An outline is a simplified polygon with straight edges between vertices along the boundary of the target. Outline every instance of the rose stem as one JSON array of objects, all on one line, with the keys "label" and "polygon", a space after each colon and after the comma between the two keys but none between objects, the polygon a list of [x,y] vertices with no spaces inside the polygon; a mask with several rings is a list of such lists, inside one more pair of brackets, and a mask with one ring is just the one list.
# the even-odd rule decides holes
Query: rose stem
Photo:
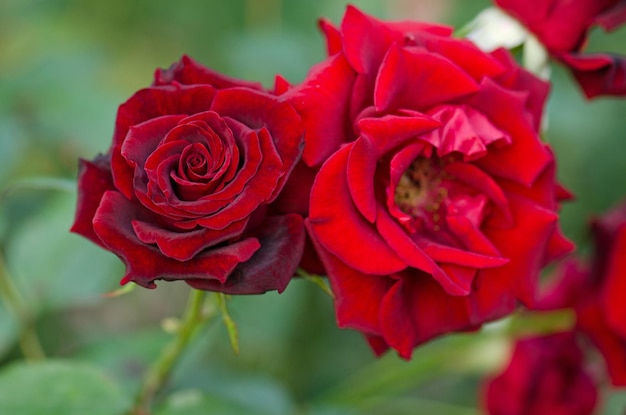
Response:
[{"label": "rose stem", "polygon": [[207,292],[192,289],[183,318],[177,330],[175,338],[163,350],[159,358],[146,374],[145,376],[134,407],[130,414],[135,415],[149,415],[151,405],[155,397],[163,388],[175,365],[191,340],[201,326],[210,316],[203,313],[203,301]]},{"label": "rose stem", "polygon": [[45,354],[33,325],[33,315],[32,311],[9,276],[2,254],[0,256],[0,296],[6,307],[15,317],[20,322],[19,335],[19,346],[26,360],[31,361],[41,360],[45,358]]}]

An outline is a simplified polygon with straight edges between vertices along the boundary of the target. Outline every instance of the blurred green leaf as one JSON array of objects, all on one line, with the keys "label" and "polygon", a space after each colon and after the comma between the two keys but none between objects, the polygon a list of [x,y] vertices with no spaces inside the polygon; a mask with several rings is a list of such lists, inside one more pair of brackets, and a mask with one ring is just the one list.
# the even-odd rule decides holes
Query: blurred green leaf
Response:
[{"label": "blurred green leaf", "polygon": [[134,332],[111,335],[97,339],[82,348],[73,355],[74,359],[81,360],[105,369],[114,376],[125,390],[135,391],[138,387],[144,373],[160,354],[162,349],[167,343],[171,336],[158,328],[151,328]]},{"label": "blurred green leaf", "polygon": [[59,191],[72,193],[76,191],[77,184],[75,180],[65,179],[66,178],[44,177],[32,177],[30,178],[25,178],[14,181],[4,188],[0,195],[0,201],[9,196],[14,192],[22,190],[32,190],[39,191],[43,190],[48,191]]},{"label": "blurred green leaf", "polygon": [[306,409],[303,414],[310,415],[359,415],[359,413],[356,409],[344,408],[340,408],[329,406],[320,405],[316,405]]},{"label": "blurred green leaf", "polygon": [[470,336],[458,335],[434,340],[415,351],[410,361],[406,361],[395,354],[389,353],[365,367],[352,376],[347,378],[333,386],[318,398],[317,402],[349,408],[358,408],[362,411],[376,407],[391,399],[395,399],[408,390],[419,388],[431,380],[437,375],[458,371],[457,365],[458,351],[463,348],[468,355],[468,345],[473,344]]},{"label": "blurred green leaf", "polygon": [[[236,376],[232,374],[213,372],[211,378],[208,382],[174,392],[169,396],[158,415],[189,414],[202,414],[211,413],[229,415],[253,415],[291,415],[296,413],[294,405],[282,386],[271,379],[263,376],[245,375]],[[209,411],[212,404],[214,409]],[[202,410],[206,412],[193,412]]]},{"label": "blurred green leaf", "polygon": [[598,411],[603,415],[623,415],[626,411],[626,391],[620,390],[612,390],[603,397],[599,398],[600,404],[598,405],[602,411]]},{"label": "blurred green leaf", "polygon": [[384,406],[381,406],[374,410],[363,413],[361,415],[377,415],[383,413],[387,415],[406,415],[423,414],[452,415],[478,415],[481,413],[478,408],[464,407],[422,398],[395,398],[387,401]]},{"label": "blurred green leaf", "polygon": [[[16,121],[6,116],[0,112],[0,183],[4,184],[5,180],[20,161],[27,147],[24,138],[25,138]],[[0,85],[0,96],[2,96],[2,88]]]},{"label": "blurred green leaf", "polygon": [[8,312],[4,305],[0,302],[0,357],[7,353],[16,341],[18,333],[18,324],[15,318],[12,314]]},{"label": "blurred green leaf", "polygon": [[311,282],[317,286],[326,294],[332,299],[335,299],[334,294],[331,289],[328,283],[326,278],[318,275],[310,274],[303,269],[299,267],[296,271],[296,275],[310,282]]},{"label": "blurred green leaf", "polygon": [[38,214],[28,219],[21,228],[16,229],[14,236],[7,244],[6,259],[8,269],[15,281],[30,300],[40,308],[62,308],[94,300],[117,287],[119,279],[123,273],[121,262],[117,258],[83,238],[69,233],[75,210],[75,195],[62,194],[58,196]]},{"label": "blurred green leaf", "polygon": [[260,412],[255,408],[250,408],[229,400],[222,398],[213,396],[209,396],[197,390],[189,390],[175,393],[170,396],[162,407],[157,411],[155,415],[204,415],[209,414],[232,415],[253,415],[270,414],[267,412]]},{"label": "blurred green leaf", "polygon": [[27,363],[19,362],[5,368],[0,374],[0,413],[15,415],[112,415],[123,414],[129,406],[129,402],[114,383],[103,373],[97,369],[86,365],[67,361],[48,361],[40,363]]}]

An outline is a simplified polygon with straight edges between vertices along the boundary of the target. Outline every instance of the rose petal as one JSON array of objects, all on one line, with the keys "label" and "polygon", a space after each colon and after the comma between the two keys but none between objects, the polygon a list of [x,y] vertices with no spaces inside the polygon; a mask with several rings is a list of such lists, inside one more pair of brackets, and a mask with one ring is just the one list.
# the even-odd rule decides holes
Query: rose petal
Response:
[{"label": "rose petal", "polygon": [[478,91],[478,84],[461,68],[442,56],[428,52],[422,48],[403,48],[394,44],[389,50],[381,64],[376,81],[374,96],[374,103],[377,111],[381,112],[404,108],[422,111],[437,105],[469,95]]},{"label": "rose petal", "polygon": [[289,103],[280,101],[277,97],[242,88],[233,88],[225,90],[218,91],[213,102],[211,109],[224,117],[230,117],[253,129],[260,129],[265,127],[269,132],[275,147],[282,161],[284,174],[280,178],[277,186],[273,188],[273,193],[270,201],[275,200],[283,186],[286,179],[301,157],[304,144],[304,128],[301,117]]},{"label": "rose petal", "polygon": [[[320,245],[317,240],[313,238],[314,244],[327,271],[330,284],[335,297],[335,309],[338,327],[361,330],[369,334],[380,334],[379,321],[379,310],[383,297],[393,284],[393,280],[385,276],[370,275],[362,273],[347,265]],[[310,234],[314,235],[310,222],[306,219],[305,223]]]},{"label": "rose petal", "polygon": [[415,140],[432,130],[441,126],[441,123],[427,115],[414,111],[404,110],[395,115],[391,114],[378,117],[366,117],[359,120],[358,125],[361,132],[361,136],[370,140],[374,151],[373,156],[378,159],[391,150],[411,140]]},{"label": "rose petal", "polygon": [[94,231],[92,221],[104,193],[110,190],[114,190],[109,161],[108,157],[99,154],[93,161],[89,161],[81,159],[79,162],[78,177],[78,190],[77,205],[74,222],[70,231],[81,235],[104,248],[103,243]]},{"label": "rose petal", "polygon": [[223,292],[229,294],[259,294],[271,290],[283,291],[294,274],[302,256],[305,236],[302,217],[291,213],[290,215],[271,217],[266,218],[261,227],[254,230],[254,237],[260,241],[261,247],[247,262],[239,264],[223,284],[213,280],[187,280],[188,284],[198,289]]},{"label": "rose petal", "polygon": [[278,198],[272,203],[272,207],[283,213],[297,213],[304,217],[308,217],[310,196],[310,192],[318,170],[311,168],[302,162],[296,165]]},{"label": "rose petal", "polygon": [[611,2],[610,7],[606,10],[605,10],[596,17],[595,22],[596,23],[602,26],[604,30],[609,31],[616,29],[620,25],[626,22],[626,2],[622,0],[615,0]]},{"label": "rose petal", "polygon": [[370,346],[377,357],[382,356],[389,348],[389,346],[382,336],[368,335],[367,333],[365,336],[366,340]]},{"label": "rose petal", "polygon": [[476,164],[490,175],[509,179],[527,186],[531,185],[552,160],[552,156],[535,132],[533,126],[527,118],[519,116],[525,112],[526,94],[522,94],[502,88],[489,79],[485,79],[481,85],[481,91],[472,97],[470,102],[474,107],[487,116],[494,126],[510,134],[512,141],[510,145],[499,148],[495,148],[484,157],[476,161]]},{"label": "rose petal", "polygon": [[340,30],[333,25],[328,19],[322,18],[318,20],[318,27],[323,33],[326,39],[327,48],[327,52],[328,56],[330,56],[340,52],[342,49],[342,39]]},{"label": "rose petal", "polygon": [[119,107],[116,119],[116,125],[110,152],[114,183],[119,190],[128,198],[132,198],[133,192],[133,168],[127,164],[126,160],[121,154],[121,148],[130,127],[148,120],[165,115],[171,115],[192,114],[208,110],[216,90],[209,85],[177,86],[160,86],[143,89],[137,92],[123,104]]},{"label": "rose petal", "polygon": [[511,144],[511,136],[496,127],[481,113],[466,105],[440,105],[429,111],[429,115],[441,123],[442,127],[419,137],[436,147],[438,156],[442,157],[455,152],[462,154],[465,161],[475,160],[487,154],[487,146]]},{"label": "rose petal", "polygon": [[626,339],[620,336],[608,326],[600,304],[592,301],[577,310],[577,322],[578,326],[591,340],[598,349],[606,362],[606,368],[613,386],[626,386]]},{"label": "rose petal", "polygon": [[146,244],[156,244],[161,252],[166,256],[181,261],[188,261],[194,257],[203,250],[234,238],[241,235],[248,222],[248,217],[231,224],[223,230],[215,230],[204,228],[197,229],[192,231],[178,232],[163,228],[151,223],[135,220],[131,222],[133,230],[140,241]]},{"label": "rose petal", "polygon": [[341,54],[328,59],[312,68],[303,83],[286,93],[283,98],[292,105],[303,118],[305,130],[305,146],[302,159],[308,166],[313,167],[319,166],[344,143],[351,139],[350,124],[348,118],[349,100],[351,96],[352,88],[355,78],[355,74]]},{"label": "rose petal", "polygon": [[626,57],[613,54],[579,54],[571,53],[559,55],[559,59],[567,65],[583,90],[587,98],[592,98],[602,95],[607,95],[622,96],[626,95]]},{"label": "rose petal", "polygon": [[486,196],[501,209],[507,209],[509,202],[503,190],[495,180],[475,165],[467,163],[450,163],[444,167],[444,170],[455,177],[455,179],[463,182],[471,186]]},{"label": "rose petal", "polygon": [[289,91],[292,87],[292,86],[289,82],[289,81],[279,74],[278,73],[275,77],[274,88],[274,94],[278,96],[284,94]]},{"label": "rose petal", "polygon": [[154,85],[159,85],[170,84],[176,82],[182,84],[192,85],[199,84],[208,84],[218,89],[238,87],[245,87],[259,90],[263,89],[261,83],[241,80],[229,77],[220,73],[216,72],[197,62],[188,56],[184,54],[180,61],[174,64],[169,69],[158,69],[155,73]]},{"label": "rose petal", "polygon": [[[351,199],[345,171],[348,157],[351,146],[349,145],[339,150],[323,165],[314,183],[311,193],[311,199],[309,223],[314,236],[320,244],[344,262],[362,272],[370,274],[388,274],[404,269],[406,265],[379,235],[373,225],[365,220],[356,209]],[[341,239],[336,237],[342,235]]]},{"label": "rose petal", "polygon": [[[137,192],[137,196],[146,207],[165,216],[178,220],[176,226],[185,229],[192,229],[199,225],[198,219],[207,217],[219,211],[239,197],[251,180],[259,174],[260,168],[264,162],[275,165],[277,161],[275,152],[265,135],[265,150],[268,150],[267,160],[263,160],[264,150],[259,134],[245,126],[227,118],[226,121],[233,131],[241,151],[241,158],[245,161],[234,178],[230,183],[214,193],[206,195],[199,199],[188,201],[180,200],[172,188],[169,173],[165,178],[159,171],[153,174],[160,182],[160,188],[153,187],[151,192]],[[260,176],[263,177],[277,173],[276,169],[269,169]],[[254,203],[258,206],[264,200],[251,199],[247,202]],[[274,190],[267,182],[265,189],[270,192]],[[211,227],[208,222],[200,226]],[[242,219],[227,216],[230,219],[235,220]],[[137,182],[136,189],[140,189],[141,185]],[[220,214],[221,220],[226,216]],[[221,223],[222,228],[228,224]],[[174,142],[168,145],[178,145]]]},{"label": "rose petal", "polygon": [[370,141],[362,137],[355,141],[350,151],[347,164],[346,175],[348,183],[348,188],[353,201],[359,211],[369,222],[373,223],[376,218],[376,210],[377,204],[375,196],[375,186],[374,179],[378,162],[375,151]]},{"label": "rose petal", "polygon": [[[509,199],[511,203],[511,210],[516,226],[506,229],[500,229],[484,228],[485,234],[500,251],[502,256],[509,259],[508,263],[498,268],[483,270],[484,279],[490,281],[488,285],[501,285],[502,275],[506,275],[507,284],[511,284],[506,291],[514,293],[517,298],[529,307],[533,305],[536,297],[539,273],[544,264],[544,258],[546,247],[556,228],[558,215],[552,211],[543,208],[529,201],[512,195]],[[485,292],[486,296],[479,295],[477,305],[480,309],[487,308],[483,310],[476,310],[480,314],[484,313],[490,314],[486,309],[491,308],[495,298],[494,296]]]},{"label": "rose petal", "polygon": [[352,66],[359,73],[373,73],[379,65],[391,44],[395,42],[403,42],[405,38],[409,39],[413,36],[419,35],[420,32],[426,32],[444,36],[450,35],[451,31],[450,27],[412,21],[386,23],[365,14],[354,6],[349,5],[342,21],[341,28],[343,39],[344,53]]},{"label": "rose petal", "polygon": [[279,185],[278,182],[284,175],[283,164],[272,142],[272,138],[267,130],[264,128],[258,132],[259,141],[263,158],[256,173],[250,180],[240,194],[231,201],[226,208],[212,215],[200,218],[196,221],[198,225],[214,229],[220,229],[232,222],[240,220],[249,215],[262,203],[269,203],[273,193]]},{"label": "rose petal", "polygon": [[502,48],[495,50],[490,54],[497,59],[506,67],[506,71],[497,78],[498,83],[503,86],[521,92],[525,91],[529,92],[526,107],[527,111],[536,132],[540,132],[541,122],[543,116],[545,104],[547,100],[550,89],[550,83],[541,79],[518,65],[514,58],[508,50]]},{"label": "rose petal", "polygon": [[469,326],[465,297],[449,297],[442,288],[427,275],[417,271],[399,273],[396,281],[386,294],[381,305],[380,318],[381,331],[386,342],[392,347],[397,350],[400,356],[406,359],[410,359],[413,349],[417,346],[443,333],[460,330]]},{"label": "rose petal", "polygon": [[594,289],[592,279],[588,267],[580,261],[573,259],[567,259],[559,264],[557,269],[550,276],[537,301],[533,306],[533,310],[557,310],[571,308],[583,303],[584,301]]},{"label": "rose petal", "polygon": [[384,209],[379,209],[378,217],[376,222],[377,228],[381,235],[400,258],[404,260],[408,266],[415,268],[433,276],[434,279],[451,295],[466,295],[469,293],[471,284],[464,284],[463,282],[454,280],[442,270],[438,264],[419,247],[391,217]]},{"label": "rose petal", "polygon": [[615,231],[615,235],[611,250],[608,256],[608,262],[606,265],[606,272],[604,275],[604,283],[601,296],[601,303],[605,311],[607,321],[611,328],[626,341],[626,303],[623,299],[626,288],[626,223],[622,223]]},{"label": "rose petal", "polygon": [[466,71],[475,81],[480,82],[483,77],[496,77],[504,73],[506,69],[498,60],[480,50],[476,45],[468,40],[455,38],[447,38],[440,36],[422,34],[419,45],[423,46],[431,52],[442,55]]},{"label": "rose petal", "polygon": [[434,260],[440,263],[446,263],[475,268],[497,268],[509,262],[506,256],[500,257],[489,256],[452,247],[439,244],[433,241],[424,238],[420,238],[415,241],[421,249]]},{"label": "rose petal", "polygon": [[497,5],[519,20],[531,31],[536,34],[540,41],[551,51],[563,51],[579,49],[585,39],[586,33],[593,20],[593,18],[615,0],[578,0],[574,2],[566,0],[550,0],[539,2],[527,2],[523,0],[494,0]]},{"label": "rose petal", "polygon": [[184,115],[163,115],[165,116],[156,117],[130,127],[125,139],[120,149],[122,155],[127,161],[129,165],[135,168],[135,175],[141,174],[146,161],[153,152],[158,148],[161,141],[165,138],[169,131],[178,125],[179,121],[186,118]]},{"label": "rose petal", "polygon": [[133,220],[152,222],[152,216],[138,205],[126,199],[122,194],[115,191],[108,191],[103,194],[102,200],[93,220],[94,229],[106,248],[116,254],[126,264],[127,272],[120,283],[124,284],[131,281],[148,288],[155,288],[155,279],[174,280],[197,279],[213,279],[224,282],[239,263],[247,261],[260,247],[259,241],[255,238],[248,238],[226,246],[201,253],[189,261],[181,262],[163,255],[157,247],[142,243],[135,234],[132,225]]}]

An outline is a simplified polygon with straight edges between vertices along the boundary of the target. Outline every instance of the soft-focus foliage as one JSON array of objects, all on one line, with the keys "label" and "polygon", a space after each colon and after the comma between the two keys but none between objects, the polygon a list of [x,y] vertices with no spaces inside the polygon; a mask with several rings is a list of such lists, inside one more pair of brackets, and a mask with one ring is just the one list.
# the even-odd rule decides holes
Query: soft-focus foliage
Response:
[{"label": "soft-focus foliage", "polygon": [[[10,274],[36,312],[36,324],[49,355],[71,360],[44,367],[23,368],[16,345],[17,325],[4,306],[0,306],[0,378],[4,383],[37,382],[32,377],[52,376],[71,388],[77,384],[104,398],[122,389],[120,401],[103,400],[114,408],[126,408],[147,366],[171,336],[156,327],[164,317],[180,315],[186,288],[182,283],[163,283],[158,291],[138,290],[118,298],[104,299],[102,293],[115,290],[124,270],[117,258],[67,232],[71,224],[75,196],[46,181],[18,182],[23,178],[56,177],[75,180],[78,157],[92,158],[109,147],[117,106],[145,84],[156,67],[166,67],[185,53],[223,73],[272,86],[274,73],[282,73],[292,84],[303,80],[310,65],[323,59],[325,52],[315,19],[324,15],[337,24],[346,7],[344,1],[281,0],[190,1],[180,4],[166,0],[88,2],[80,0],[4,0],[0,2],[0,187],[10,189],[0,194],[0,244],[5,263],[1,270]],[[331,300],[307,280],[295,280],[285,293],[233,299],[229,307],[241,335],[240,357],[233,356],[225,329],[217,323],[204,331],[175,372],[167,392],[173,392],[157,411],[158,415],[204,413],[204,408],[223,408],[222,414],[291,414],[297,412],[319,415],[370,414],[403,414],[424,413],[462,415],[477,413],[479,378],[506,360],[501,323],[479,334],[461,335],[438,340],[417,350],[409,364],[390,354],[376,361],[357,333],[336,329]],[[578,200],[564,207],[561,215],[565,234],[585,249],[587,245],[587,217],[605,211],[626,194],[625,102],[607,98],[586,103],[567,74],[557,67],[548,110],[549,142],[559,159],[559,181],[576,194]],[[381,18],[415,18],[459,25],[469,21],[489,1],[364,0],[351,2],[365,11]],[[626,30],[608,36],[592,31],[589,50],[614,50],[626,44]],[[620,413],[626,398],[614,392],[602,410],[608,415]],[[0,402],[10,403],[11,389],[0,388]]]}]

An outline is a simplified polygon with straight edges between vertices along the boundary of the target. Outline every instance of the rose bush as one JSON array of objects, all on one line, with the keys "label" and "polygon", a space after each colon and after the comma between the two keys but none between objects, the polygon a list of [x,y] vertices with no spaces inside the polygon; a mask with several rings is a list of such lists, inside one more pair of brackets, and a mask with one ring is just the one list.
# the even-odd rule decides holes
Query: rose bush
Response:
[{"label": "rose bush", "polygon": [[78,207],[72,231],[82,235],[119,256],[127,266],[121,283],[133,282],[146,287],[155,287],[154,280],[183,280],[195,288],[239,294],[260,293],[269,290],[283,290],[293,274],[301,257],[304,240],[302,218],[296,214],[272,214],[271,204],[276,198],[301,155],[303,130],[300,117],[290,105],[263,91],[258,85],[225,77],[185,57],[167,70],[157,70],[153,85],[134,94],[118,111],[112,145],[107,154],[80,163]]},{"label": "rose bush", "polygon": [[524,0],[494,0],[497,5],[518,20],[532,32],[546,48],[550,54],[567,66],[578,81],[588,98],[600,95],[626,95],[626,57],[620,55],[607,53],[583,53],[589,32],[593,26],[598,25],[608,31],[614,29],[626,21],[626,3],[622,0],[545,0],[529,2]]},{"label": "rose bush", "polygon": [[539,270],[551,260],[572,249],[557,227],[557,199],[567,196],[555,182],[555,160],[549,147],[541,142],[537,133],[548,85],[518,67],[505,50],[486,54],[469,42],[452,38],[448,27],[412,22],[384,23],[349,6],[339,29],[322,20],[331,57],[314,68],[302,84],[290,88],[280,81],[277,88],[300,112],[306,127],[305,146],[299,174],[294,174],[290,188],[306,193],[314,177],[308,210],[295,190],[285,197],[304,214],[308,214],[307,226],[325,268],[336,297],[335,305],[338,325],[363,332],[377,354],[391,347],[408,359],[414,347],[434,337],[451,331],[470,330],[512,312],[519,303],[533,304]]},{"label": "rose bush", "polygon": [[537,309],[544,310],[573,308],[577,316],[576,328],[589,337],[605,359],[607,372],[614,386],[626,386],[626,308],[623,296],[626,291],[626,210],[626,204],[622,204],[604,216],[594,221],[592,225],[592,230],[595,241],[595,254],[589,265],[580,260],[569,260],[562,264],[551,285],[546,291],[546,295],[538,302]]},{"label": "rose bush", "polygon": [[576,342],[576,337],[572,331],[544,336],[526,338],[517,341],[508,367],[500,374],[487,382],[485,400],[488,413],[492,415],[587,415],[592,413],[597,402],[598,392],[593,380],[583,366],[583,354]]}]

